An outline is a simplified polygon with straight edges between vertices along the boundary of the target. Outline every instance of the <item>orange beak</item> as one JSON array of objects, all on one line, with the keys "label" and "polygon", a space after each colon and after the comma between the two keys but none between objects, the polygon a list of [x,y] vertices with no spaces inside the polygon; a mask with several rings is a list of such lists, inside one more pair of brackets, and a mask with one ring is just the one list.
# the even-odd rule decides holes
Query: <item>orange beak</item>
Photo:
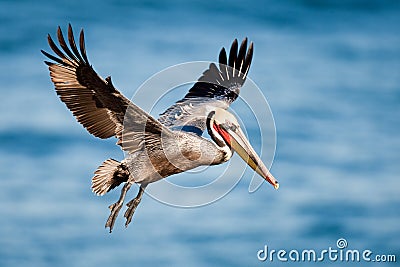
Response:
[{"label": "orange beak", "polygon": [[268,182],[276,189],[280,188],[279,187],[279,183],[269,171],[255,151],[239,127],[225,127],[224,124],[219,124],[221,125],[214,124],[214,127],[220,134],[228,144],[230,144],[234,151],[236,151],[241,158],[254,170],[262,177]]}]

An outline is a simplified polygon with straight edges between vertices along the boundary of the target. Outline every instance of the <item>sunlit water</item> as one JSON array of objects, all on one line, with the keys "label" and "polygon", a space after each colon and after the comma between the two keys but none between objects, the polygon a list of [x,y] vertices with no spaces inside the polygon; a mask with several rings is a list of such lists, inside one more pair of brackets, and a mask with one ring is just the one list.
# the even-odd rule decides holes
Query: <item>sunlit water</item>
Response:
[{"label": "sunlit water", "polygon": [[[175,1],[163,4],[158,1],[110,1],[106,4],[95,1],[33,1],[0,1],[0,78],[1,82],[0,115],[0,266],[259,266],[271,264],[257,260],[257,251],[268,245],[270,249],[321,249],[336,248],[337,238],[346,238],[349,249],[370,249],[376,254],[396,254],[400,261],[400,200],[399,196],[400,126],[400,7],[398,1],[327,1],[288,0],[247,3],[236,1]],[[65,28],[70,21],[76,29],[85,28],[88,54],[92,64],[102,76],[112,75],[115,85],[128,97],[151,75],[174,64],[199,60],[216,60],[220,46],[228,46],[234,38],[249,37],[255,44],[255,53],[250,76],[266,95],[274,115],[277,131],[277,148],[272,171],[282,185],[278,192],[266,183],[252,195],[247,192],[252,172],[247,172],[234,190],[221,200],[201,208],[185,209],[166,206],[145,195],[129,228],[124,230],[122,217],[117,220],[114,232],[110,235],[103,227],[109,212],[107,207],[118,198],[119,189],[101,198],[91,194],[90,181],[93,172],[102,161],[110,157],[122,159],[123,153],[114,145],[115,140],[99,140],[91,136],[78,124],[55,94],[39,49],[47,49],[46,33],[55,34],[57,24]],[[258,130],[249,128],[250,140],[258,140]],[[325,264],[342,266],[346,263],[325,260]],[[189,180],[192,176],[185,174],[175,179]],[[309,267],[313,263],[295,263]]]}]

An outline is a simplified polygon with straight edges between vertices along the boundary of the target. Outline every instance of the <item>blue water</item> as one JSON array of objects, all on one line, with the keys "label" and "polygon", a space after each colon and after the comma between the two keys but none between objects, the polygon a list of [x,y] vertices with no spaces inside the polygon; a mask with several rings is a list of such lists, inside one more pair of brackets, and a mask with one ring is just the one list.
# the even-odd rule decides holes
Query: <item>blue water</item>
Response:
[{"label": "blue water", "polygon": [[[370,250],[377,254],[395,254],[400,261],[400,178],[400,3],[394,0],[285,0],[243,2],[239,1],[139,1],[8,1],[0,0],[0,180],[0,266],[246,266],[285,265],[290,263],[260,262],[256,253],[266,245],[271,249],[319,249],[336,248],[336,239],[346,238],[349,249]],[[246,177],[223,199],[201,208],[185,209],[170,207],[145,196],[129,228],[124,230],[122,217],[117,220],[114,232],[110,235],[103,227],[108,213],[107,206],[118,198],[119,189],[103,197],[95,197],[90,191],[90,179],[93,172],[102,161],[110,157],[122,159],[122,153],[114,144],[115,140],[98,140],[89,135],[75,120],[55,95],[40,49],[48,49],[46,38],[48,32],[54,36],[58,24],[65,29],[70,21],[76,29],[85,28],[89,59],[101,76],[112,75],[115,85],[128,97],[151,75],[174,64],[197,60],[216,60],[219,49],[230,44],[233,38],[249,37],[255,44],[255,53],[250,76],[265,93],[274,115],[277,131],[277,148],[272,170],[282,186],[277,192],[266,184],[251,195],[247,189],[250,178]],[[326,261],[326,265],[343,266],[347,263]],[[316,263],[296,263],[296,266],[311,266]],[[256,139],[255,131],[248,129],[251,139]],[[372,267],[382,263],[367,263]]]}]

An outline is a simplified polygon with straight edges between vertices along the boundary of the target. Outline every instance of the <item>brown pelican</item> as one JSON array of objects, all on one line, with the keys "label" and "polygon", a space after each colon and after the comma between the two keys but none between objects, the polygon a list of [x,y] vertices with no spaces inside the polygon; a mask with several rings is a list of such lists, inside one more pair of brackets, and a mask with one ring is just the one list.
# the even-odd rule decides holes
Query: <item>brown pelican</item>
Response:
[{"label": "brown pelican", "polygon": [[[127,192],[134,183],[141,184],[137,197],[127,203],[128,208],[125,213],[126,226],[128,226],[148,184],[177,173],[183,172],[199,166],[220,164],[230,159],[234,150],[244,159],[251,168],[277,189],[278,183],[256,153],[243,133],[235,117],[226,110],[238,96],[241,87],[245,82],[253,56],[253,42],[247,47],[247,38],[244,39],[239,48],[236,38],[232,43],[228,59],[224,48],[220,51],[218,68],[213,62],[184,97],[165,111],[157,120],[137,106],[119,92],[113,85],[110,76],[104,79],[100,77],[89,63],[85,48],[84,33],[81,29],[78,50],[71,25],[68,26],[68,45],[59,26],[57,33],[59,48],[48,34],[49,46],[57,56],[41,51],[50,61],[45,61],[49,68],[51,79],[58,95],[79,122],[93,135],[103,139],[115,136],[118,140],[117,144],[128,154],[122,162],[112,159],[105,160],[98,168],[92,180],[92,191],[101,196],[125,182],[117,202],[109,206],[111,213],[105,225],[112,231],[115,221],[124,201]],[[205,139],[201,134],[207,129],[212,140]]]}]

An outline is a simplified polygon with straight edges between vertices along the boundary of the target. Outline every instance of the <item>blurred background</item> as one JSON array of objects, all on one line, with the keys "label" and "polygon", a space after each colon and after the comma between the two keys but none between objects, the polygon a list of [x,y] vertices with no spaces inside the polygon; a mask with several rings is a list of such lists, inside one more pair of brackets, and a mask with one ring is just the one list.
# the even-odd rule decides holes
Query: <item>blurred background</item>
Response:
[{"label": "blurred background", "polygon": [[[271,249],[321,249],[336,248],[336,239],[346,238],[349,249],[371,250],[376,254],[395,254],[400,261],[400,138],[400,2],[395,0],[342,0],[204,1],[131,1],[125,0],[103,1],[0,1],[0,204],[0,266],[260,266],[272,263],[257,260],[257,251],[267,245]],[[128,98],[151,75],[174,64],[198,60],[215,61],[221,47],[230,45],[233,39],[248,36],[255,44],[255,54],[249,76],[263,90],[274,115],[277,131],[277,147],[272,172],[282,185],[278,192],[266,183],[252,195],[247,192],[250,177],[245,176],[227,196],[212,204],[200,208],[188,209],[169,207],[145,195],[129,228],[125,230],[121,214],[111,235],[103,227],[109,213],[108,206],[119,197],[119,188],[101,199],[90,191],[90,181],[93,172],[103,160],[111,157],[121,160],[123,155],[113,139],[103,141],[90,136],[76,121],[55,94],[40,49],[48,50],[47,33],[54,35],[59,24],[65,31],[69,22],[73,25],[76,33],[84,27],[89,60],[101,76],[112,75],[114,83]],[[327,266],[344,266],[343,262],[326,262]],[[296,266],[310,266],[310,263],[296,263]],[[280,266],[290,264],[273,262]]]}]

